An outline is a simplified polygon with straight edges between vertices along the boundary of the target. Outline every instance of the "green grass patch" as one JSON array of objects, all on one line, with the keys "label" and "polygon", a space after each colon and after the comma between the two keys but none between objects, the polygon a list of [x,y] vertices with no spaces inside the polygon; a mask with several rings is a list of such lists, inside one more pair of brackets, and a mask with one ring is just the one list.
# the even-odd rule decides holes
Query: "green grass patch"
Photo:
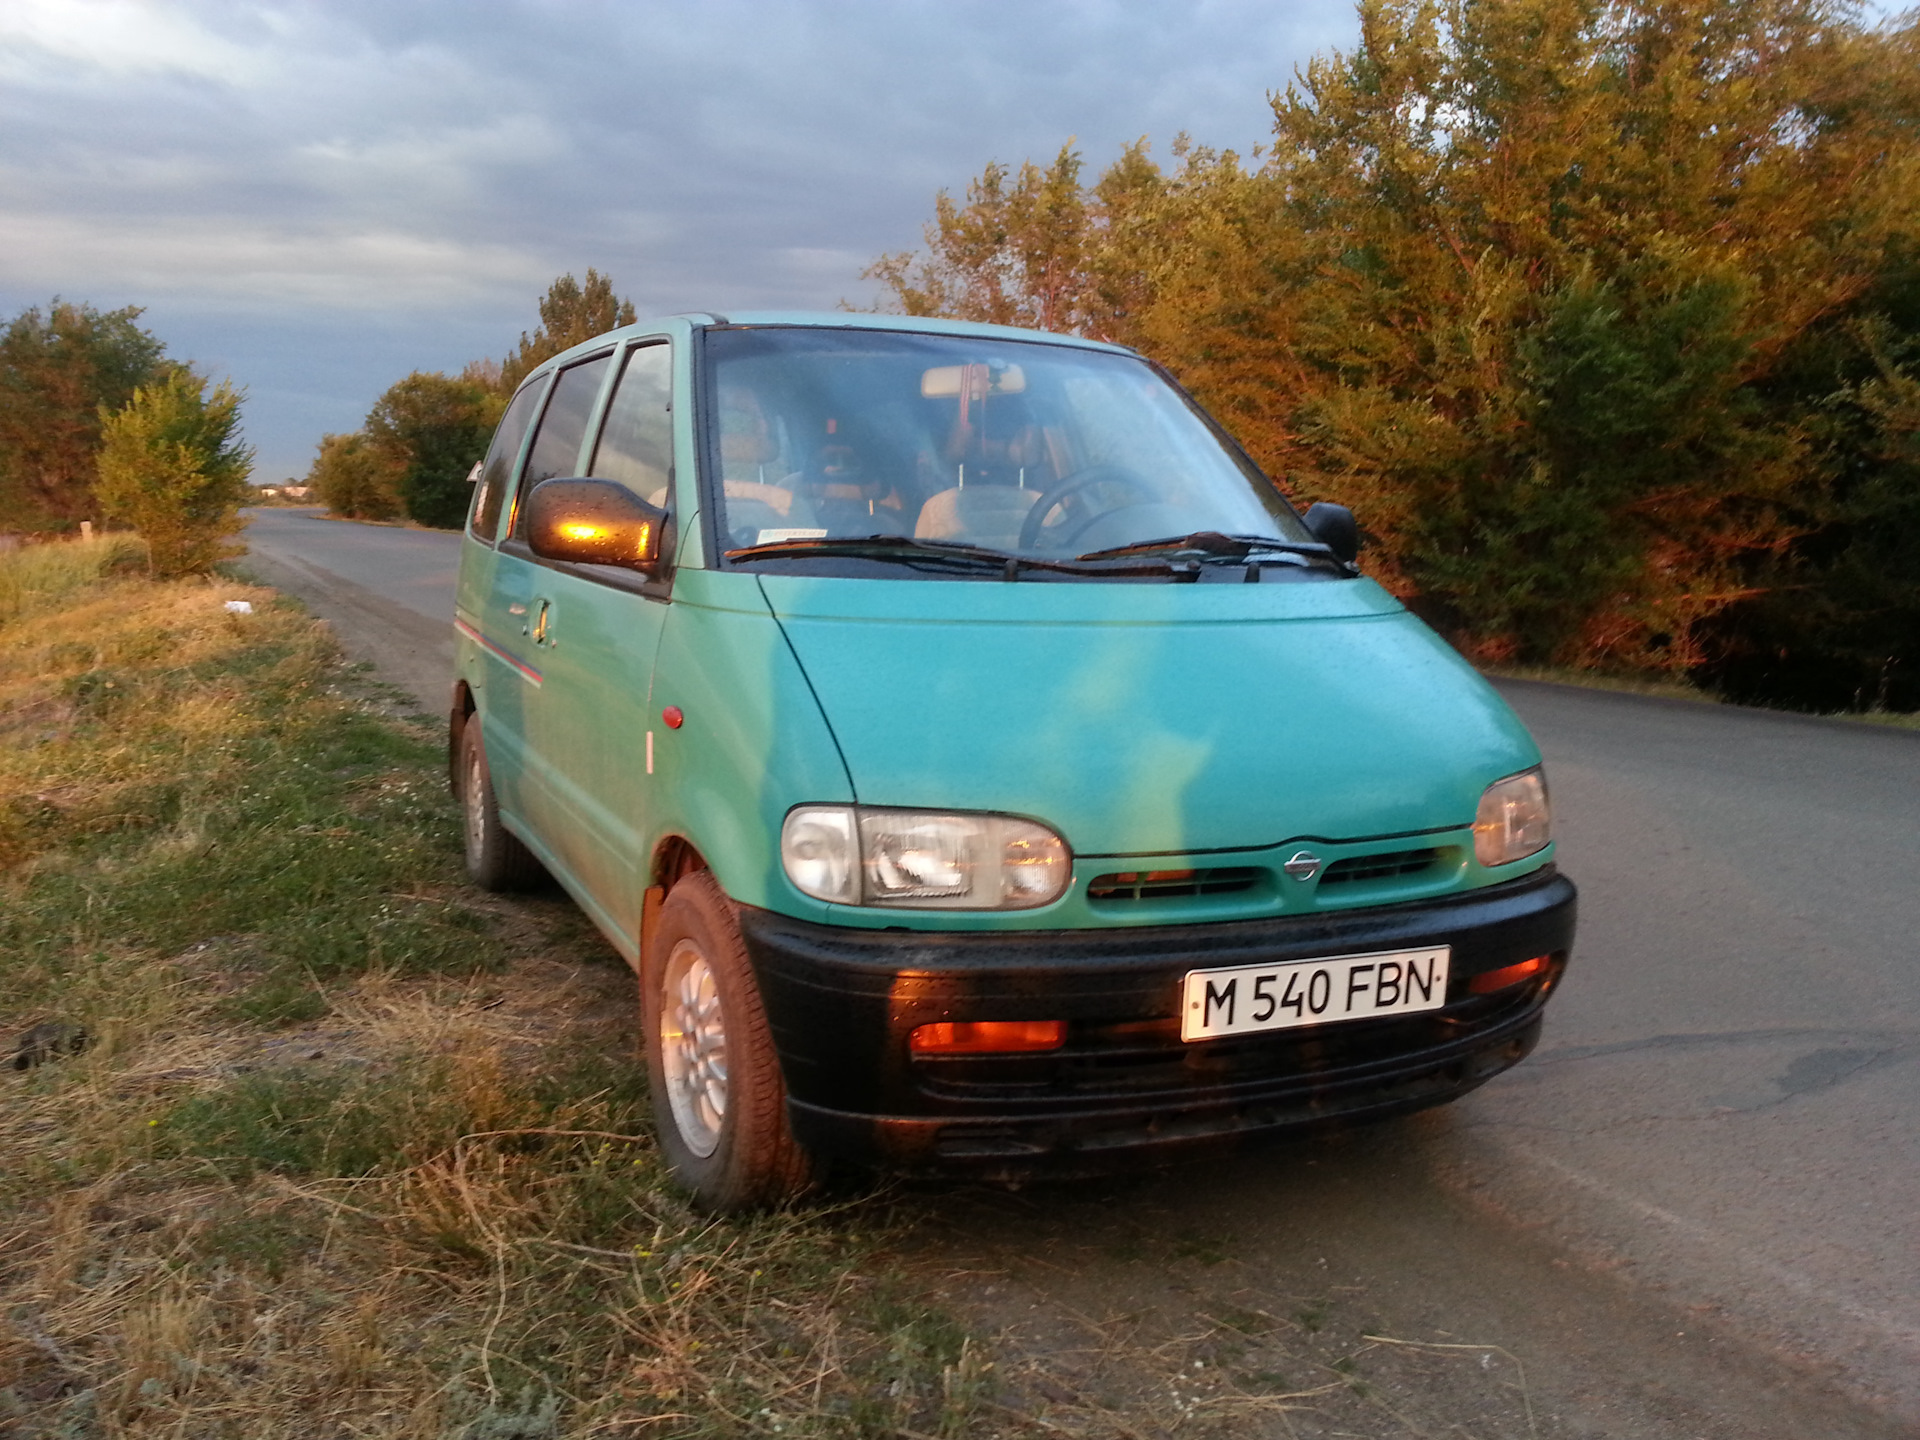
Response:
[{"label": "green grass patch", "polygon": [[878,1257],[891,1221],[873,1202],[720,1222],[690,1209],[668,1184],[653,1142],[631,1032],[631,977],[568,904],[553,896],[508,904],[466,886],[437,735],[395,719],[339,659],[325,629],[271,592],[221,581],[158,584],[116,569],[117,540],[6,567],[0,651],[0,1043],[49,1021],[85,1045],[47,1047],[44,1062],[0,1076],[0,1430],[25,1436],[306,1437],[320,1415],[344,1434],[399,1437],[955,1435],[989,1433],[988,1369],[971,1340]]},{"label": "green grass patch", "polygon": [[1717,695],[1689,684],[1685,680],[1548,666],[1484,665],[1477,667],[1490,678],[1560,684],[1605,691],[1714,704],[1723,703]]},{"label": "green grass patch", "polygon": [[[1540,682],[1613,692],[1718,705],[1731,704],[1716,693],[1680,680],[1558,667],[1483,665],[1477,668],[1489,678]],[[1898,713],[1881,710],[1818,712],[1818,717],[1902,729],[1920,729],[1920,713]],[[1805,714],[1810,712],[1781,710],[1772,713]]]},{"label": "green grass patch", "polygon": [[1869,711],[1839,717],[1864,723],[1899,729],[1920,730],[1920,713],[1897,713],[1885,711]]}]

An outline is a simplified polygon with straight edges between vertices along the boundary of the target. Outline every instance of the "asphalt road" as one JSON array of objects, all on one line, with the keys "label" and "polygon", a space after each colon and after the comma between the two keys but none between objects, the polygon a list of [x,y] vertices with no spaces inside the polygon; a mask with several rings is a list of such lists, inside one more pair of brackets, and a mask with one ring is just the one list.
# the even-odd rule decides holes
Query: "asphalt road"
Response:
[{"label": "asphalt road", "polygon": [[[1202,1290],[1263,1312],[1321,1291],[1363,1330],[1497,1344],[1529,1373],[1511,1433],[1640,1436],[1892,1436],[1920,1430],[1920,733],[1541,684],[1501,684],[1546,753],[1564,869],[1582,886],[1579,946],[1541,1047],[1528,1062],[1453,1107],[1341,1139],[1251,1155],[1208,1171],[1051,1192],[1044,1204],[984,1192],[945,1198],[925,1232],[930,1265],[1005,1283],[957,1282],[956,1302],[1003,1328],[1012,1352],[1063,1347],[1061,1326],[1166,1313],[1167,1346]],[[260,511],[247,535],[260,573],[335,622],[350,650],[434,710],[445,704],[455,536]],[[1482,1405],[1485,1435],[1510,1424],[1454,1380],[1394,1375],[1396,1424],[1435,1434],[1465,1406]],[[1317,1434],[1298,1416],[1264,1429],[1249,1417],[1239,1434]],[[1446,1399],[1417,1413],[1419,1384]]]},{"label": "asphalt road", "polygon": [[353,658],[373,665],[379,678],[416,699],[427,711],[440,711],[448,705],[454,653],[452,615],[460,538],[459,533],[331,520],[316,509],[264,508],[246,509],[247,567],[263,582],[296,596],[333,625]]}]

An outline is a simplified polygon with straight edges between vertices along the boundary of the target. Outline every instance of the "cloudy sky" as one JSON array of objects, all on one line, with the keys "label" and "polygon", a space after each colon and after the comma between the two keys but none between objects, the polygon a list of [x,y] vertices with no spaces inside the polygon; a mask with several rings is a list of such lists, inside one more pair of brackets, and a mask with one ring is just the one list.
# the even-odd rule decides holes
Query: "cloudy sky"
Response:
[{"label": "cloudy sky", "polygon": [[58,296],[106,307],[137,304],[174,354],[244,385],[260,480],[305,472],[321,433],[355,428],[374,397],[400,375],[503,354],[537,319],[535,300],[561,271],[606,270],[642,311],[871,304],[875,291],[859,272],[880,252],[914,246],[939,188],[960,190],[986,161],[1049,157],[1070,136],[1094,168],[1142,133],[1164,148],[1175,132],[1244,151],[1267,134],[1267,94],[1315,51],[1352,43],[1349,0],[844,0],[672,3],[596,0],[0,0],[0,317]]}]

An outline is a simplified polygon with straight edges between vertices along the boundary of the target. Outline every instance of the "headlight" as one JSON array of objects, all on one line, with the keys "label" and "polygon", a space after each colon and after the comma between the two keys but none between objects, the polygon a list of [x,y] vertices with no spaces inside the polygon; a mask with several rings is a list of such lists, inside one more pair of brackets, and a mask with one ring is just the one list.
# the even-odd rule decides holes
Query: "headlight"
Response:
[{"label": "headlight", "polygon": [[1057,899],[1069,885],[1072,863],[1064,840],[1043,825],[1003,815],[809,805],[795,808],[784,820],[781,842],[782,863],[788,877],[803,893],[834,903],[905,908],[986,910],[1034,908]]},{"label": "headlight", "polygon": [[1486,789],[1479,802],[1474,827],[1475,856],[1483,866],[1492,867],[1511,863],[1543,850],[1551,841],[1548,793],[1542,771],[1537,767],[1495,782]]}]

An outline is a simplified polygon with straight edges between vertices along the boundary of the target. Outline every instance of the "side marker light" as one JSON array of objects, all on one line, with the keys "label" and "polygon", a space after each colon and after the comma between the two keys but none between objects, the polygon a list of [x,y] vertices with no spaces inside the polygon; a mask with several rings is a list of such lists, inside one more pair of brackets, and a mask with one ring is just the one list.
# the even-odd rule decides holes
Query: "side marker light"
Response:
[{"label": "side marker light", "polygon": [[1064,1044],[1066,1024],[1060,1021],[1000,1021],[996,1022],[940,1022],[917,1027],[910,1036],[910,1048],[913,1054],[973,1054],[1039,1052],[1060,1048]]},{"label": "side marker light", "polygon": [[669,705],[662,710],[662,719],[668,728],[677,730],[684,724],[684,715],[680,707]]},{"label": "side marker light", "polygon": [[1469,983],[1468,989],[1471,994],[1489,994],[1519,984],[1544,972],[1550,963],[1550,957],[1542,955],[1505,967],[1474,976]]}]

